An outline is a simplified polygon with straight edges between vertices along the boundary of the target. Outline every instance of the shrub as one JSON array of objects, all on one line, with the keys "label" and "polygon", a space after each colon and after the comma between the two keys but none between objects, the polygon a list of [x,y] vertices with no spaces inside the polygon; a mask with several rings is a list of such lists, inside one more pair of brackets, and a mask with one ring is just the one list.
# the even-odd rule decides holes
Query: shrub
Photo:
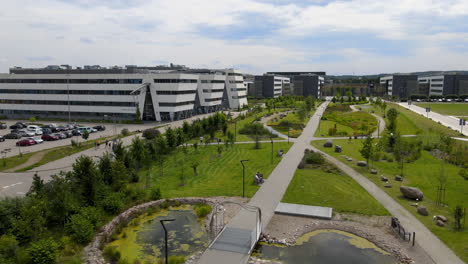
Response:
[{"label": "shrub", "polygon": [[460,168],[459,175],[461,176],[466,180],[468,180],[468,168],[462,168],[461,170]]},{"label": "shrub", "polygon": [[155,138],[161,134],[159,130],[152,128],[148,128],[150,129],[145,129],[142,134],[143,137],[149,140],[150,140]]},{"label": "shrub", "polygon": [[265,128],[262,124],[258,123],[250,123],[241,128],[239,131],[240,134],[253,135],[259,135],[259,136],[263,135],[267,135],[269,134],[269,130]]},{"label": "shrub", "polygon": [[54,240],[50,239],[43,239],[38,241],[31,244],[31,246],[28,251],[31,257],[31,262],[35,264],[50,264],[55,263],[55,261],[58,255],[58,245]]},{"label": "shrub", "polygon": [[153,200],[157,200],[161,199],[161,192],[159,187],[153,187],[152,189],[151,187],[150,194],[150,199]]},{"label": "shrub", "polygon": [[86,140],[89,138],[89,132],[86,130],[85,130],[82,135],[82,137],[85,141]]},{"label": "shrub", "polygon": [[205,217],[211,212],[212,208],[210,205],[206,204],[197,204],[195,207],[195,211],[198,218],[202,218]]},{"label": "shrub", "polygon": [[393,162],[394,160],[392,156],[388,156],[387,159],[388,162]]},{"label": "shrub", "polygon": [[94,234],[94,227],[92,223],[84,216],[80,214],[76,214],[71,216],[70,220],[66,225],[66,229],[67,231],[74,240],[79,243],[84,244],[90,241]]},{"label": "shrub", "polygon": [[336,135],[337,131],[337,128],[333,127],[328,129],[328,134],[329,136],[333,136]]},{"label": "shrub", "polygon": [[310,151],[305,157],[305,160],[307,164],[313,164],[320,165],[324,163],[325,162],[324,157],[319,153]]},{"label": "shrub", "polygon": [[129,131],[127,128],[125,128],[121,130],[121,135],[125,137],[129,135],[130,132]]},{"label": "shrub", "polygon": [[304,161],[300,161],[299,166],[298,164],[298,169],[304,169],[305,165],[305,162]]},{"label": "shrub", "polygon": [[95,227],[97,227],[101,218],[102,213],[101,212],[98,208],[94,207],[83,207],[82,209],[81,207],[79,214],[81,215],[89,221]]},{"label": "shrub", "polygon": [[105,198],[101,201],[101,205],[104,210],[109,213],[114,214],[118,213],[123,207],[124,205],[123,198],[121,193],[111,193]]},{"label": "shrub", "polygon": [[103,256],[109,261],[115,262],[120,260],[121,256],[121,254],[116,247],[110,246],[106,246],[103,251]]},{"label": "shrub", "polygon": [[36,122],[37,121],[36,117],[30,117],[29,120],[31,122]]},{"label": "shrub", "polygon": [[18,241],[17,241],[15,236],[6,234],[0,237],[0,256],[3,256],[7,258],[12,258],[15,256],[18,249]]},{"label": "shrub", "polygon": [[165,209],[169,208],[169,202],[166,200],[160,204],[161,209]]},{"label": "shrub", "polygon": [[132,170],[130,173],[130,181],[131,183],[135,183],[139,182],[139,177],[136,171]]},{"label": "shrub", "polygon": [[71,142],[71,146],[74,147],[78,147],[79,145],[79,144],[76,140],[72,139]]}]

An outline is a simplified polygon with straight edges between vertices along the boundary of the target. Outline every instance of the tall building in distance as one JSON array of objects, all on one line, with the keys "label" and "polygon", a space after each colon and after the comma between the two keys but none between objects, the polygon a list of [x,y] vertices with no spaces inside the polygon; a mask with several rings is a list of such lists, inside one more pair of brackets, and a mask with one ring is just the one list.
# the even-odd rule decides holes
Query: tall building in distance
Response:
[{"label": "tall building in distance", "polygon": [[258,75],[254,76],[253,87],[249,91],[249,96],[257,98],[276,98],[283,95],[285,91],[289,91],[291,86],[290,78],[278,75],[268,74]]},{"label": "tall building in distance", "polygon": [[445,74],[443,75],[427,76],[418,78],[418,94],[427,96],[436,95],[442,96],[449,95],[468,95],[468,75],[452,74]]},{"label": "tall building in distance", "polygon": [[317,98],[321,97],[321,91],[324,84],[325,79],[324,78],[326,74],[325,72],[267,72],[267,74],[278,75],[290,78],[290,85],[287,92],[284,94],[291,94],[301,96],[313,96]]},{"label": "tall building in distance", "polygon": [[386,95],[393,96],[400,98],[408,98],[412,94],[416,92],[418,87],[418,80],[417,82],[418,77],[417,75],[405,74],[393,74],[395,75],[385,76],[380,78],[380,84],[384,90]]},{"label": "tall building in distance", "polygon": [[196,114],[207,113],[223,109],[232,108],[236,109],[247,104],[247,89],[244,85],[242,72],[233,69],[219,70],[192,70],[180,65],[148,67],[127,66],[123,68],[118,67],[106,68],[95,65],[81,68],[72,68],[67,65],[34,69],[12,68],[9,74],[0,74],[0,113],[9,117],[28,118],[34,116],[55,118],[88,119],[101,119],[111,116],[117,119],[135,119],[138,112],[141,119],[151,121],[164,121],[184,119]]}]

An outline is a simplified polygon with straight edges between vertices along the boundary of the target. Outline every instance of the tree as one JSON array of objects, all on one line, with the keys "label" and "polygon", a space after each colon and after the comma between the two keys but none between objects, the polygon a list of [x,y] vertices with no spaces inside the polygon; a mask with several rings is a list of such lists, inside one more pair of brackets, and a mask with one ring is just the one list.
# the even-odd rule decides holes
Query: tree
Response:
[{"label": "tree", "polygon": [[113,145],[113,153],[116,160],[124,161],[125,159],[126,154],[126,150],[123,145],[122,141],[119,140],[118,142]]},{"label": "tree", "polygon": [[176,131],[176,145],[179,146],[183,144],[185,142],[186,138],[186,134],[184,133],[182,128],[178,128]]},{"label": "tree", "polygon": [[13,259],[16,255],[17,252],[19,248],[18,245],[18,241],[17,241],[15,236],[10,234],[5,234],[1,236],[0,237],[0,261],[2,256],[8,259]]},{"label": "tree", "polygon": [[306,96],[305,103],[306,109],[307,113],[308,113],[313,110],[314,110],[315,106],[315,101],[313,97],[312,96],[308,96],[307,98]]},{"label": "tree", "polygon": [[138,136],[137,136],[132,139],[132,142],[129,151],[130,155],[135,162],[136,166],[138,169],[142,167],[143,163],[147,157],[147,151],[143,142]]},{"label": "tree", "polygon": [[29,191],[27,194],[28,195],[36,195],[40,196],[42,193],[44,186],[44,182],[36,172],[33,177],[33,181]]},{"label": "tree", "polygon": [[387,117],[389,121],[387,125],[387,129],[392,133],[396,133],[397,125],[397,118],[399,113],[398,112],[395,108],[390,108],[387,113]]},{"label": "tree", "polygon": [[464,209],[459,205],[457,205],[454,211],[454,228],[456,231],[460,231],[463,230],[463,223],[465,216],[466,213]]},{"label": "tree", "polygon": [[30,248],[28,250],[31,257],[31,260],[33,264],[51,264],[56,263],[56,258],[58,257],[59,251],[59,246],[54,240],[50,239],[43,239],[36,242],[32,243]]},{"label": "tree", "polygon": [[89,138],[89,132],[86,130],[85,130],[82,135],[82,137],[85,141],[86,140]]},{"label": "tree", "polygon": [[306,117],[308,113],[306,106],[307,105],[301,105],[298,110],[297,113],[297,115],[298,117],[301,122],[304,122]]},{"label": "tree", "polygon": [[197,170],[197,169],[199,165],[200,164],[196,161],[194,161],[191,165],[192,168],[194,173],[194,176],[197,176],[198,175]]},{"label": "tree", "polygon": [[352,92],[349,90],[347,90],[346,93],[347,99],[348,97],[348,102],[351,102],[352,100]]},{"label": "tree", "polygon": [[384,119],[385,117],[385,112],[387,107],[387,103],[384,101],[383,101],[379,98],[378,97],[378,101],[383,112],[384,117],[383,115]]},{"label": "tree", "polygon": [[176,137],[174,131],[171,127],[167,127],[165,135],[167,144],[171,151],[176,147]]},{"label": "tree", "polygon": [[118,191],[122,190],[125,186],[125,184],[127,181],[128,175],[128,171],[123,162],[118,160],[117,160],[111,163],[111,169],[112,174],[111,179],[111,186],[113,190],[114,191]]},{"label": "tree", "polygon": [[99,171],[103,180],[105,184],[110,185],[112,185],[113,181],[112,176],[113,178],[113,173],[112,168],[111,166],[112,162],[110,154],[106,153],[104,155],[100,157],[98,165]]},{"label": "tree", "polygon": [[372,157],[374,149],[373,143],[373,139],[371,135],[369,134],[366,139],[363,143],[362,147],[360,151],[361,155],[365,158],[366,158],[367,164],[369,164],[369,159]]},{"label": "tree", "polygon": [[29,198],[25,204],[20,208],[20,213],[17,219],[13,223],[12,232],[17,238],[21,243],[25,243],[29,241],[35,240],[41,236],[46,229],[46,220],[44,216],[45,214],[45,204],[42,200],[35,198]]},{"label": "tree", "polygon": [[160,131],[156,129],[152,128],[148,128],[150,129],[145,129],[142,134],[142,137],[147,139],[150,140],[155,138],[160,135]]},{"label": "tree", "polygon": [[190,137],[191,133],[191,127],[187,121],[184,121],[183,123],[182,130],[185,136],[186,135],[188,137]]},{"label": "tree", "polygon": [[91,157],[85,156],[80,156],[73,165],[73,168],[71,174],[72,181],[75,187],[76,187],[75,191],[79,194],[86,205],[94,205],[96,200],[97,185],[98,185],[100,180],[97,168],[95,163]]},{"label": "tree", "polygon": [[66,225],[66,229],[68,234],[77,242],[81,244],[83,244],[87,243],[91,240],[94,235],[94,227],[91,221],[89,220],[84,216],[80,214],[76,214],[71,216],[70,220]]},{"label": "tree", "polygon": [[141,120],[141,113],[140,108],[138,103],[137,102],[136,106],[135,121],[140,122]]}]

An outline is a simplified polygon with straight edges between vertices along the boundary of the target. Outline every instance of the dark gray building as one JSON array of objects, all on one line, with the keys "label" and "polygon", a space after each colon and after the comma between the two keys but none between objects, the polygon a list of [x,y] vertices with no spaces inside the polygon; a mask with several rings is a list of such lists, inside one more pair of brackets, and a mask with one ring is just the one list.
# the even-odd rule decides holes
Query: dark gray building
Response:
[{"label": "dark gray building", "polygon": [[418,75],[400,74],[396,74],[394,75],[386,76],[380,78],[380,83],[384,90],[386,95],[393,96],[399,98],[407,98],[411,95],[417,93],[418,87]]},{"label": "dark gray building", "polygon": [[257,98],[275,98],[283,95],[284,90],[289,91],[291,86],[290,82],[290,78],[282,76],[270,74],[260,75],[254,76],[253,85],[252,89],[249,89],[249,96]]},{"label": "dark gray building", "polygon": [[458,74],[446,74],[442,75],[431,76],[421,77],[418,78],[418,89],[423,92],[422,94],[427,96],[436,95],[444,96],[447,95],[468,95],[468,75]]},{"label": "dark gray building", "polygon": [[321,91],[324,84],[324,80],[325,72],[269,72],[266,74],[276,74],[291,78],[290,79],[289,95],[290,94],[301,96],[313,96],[317,98],[321,96]]}]

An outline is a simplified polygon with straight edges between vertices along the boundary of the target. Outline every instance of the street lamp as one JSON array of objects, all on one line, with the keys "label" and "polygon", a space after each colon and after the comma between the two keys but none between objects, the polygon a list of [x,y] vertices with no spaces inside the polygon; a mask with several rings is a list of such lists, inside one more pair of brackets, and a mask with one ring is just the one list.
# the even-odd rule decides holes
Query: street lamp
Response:
[{"label": "street lamp", "polygon": [[174,219],[161,219],[160,222],[164,230],[165,234],[165,263],[168,264],[168,245],[167,240],[168,242],[167,230],[164,224],[164,222],[171,222],[176,220]]},{"label": "street lamp", "polygon": [[242,185],[242,196],[244,199],[245,195],[245,167],[244,162],[250,161],[248,160],[242,160],[239,162],[241,162],[243,169]]}]

